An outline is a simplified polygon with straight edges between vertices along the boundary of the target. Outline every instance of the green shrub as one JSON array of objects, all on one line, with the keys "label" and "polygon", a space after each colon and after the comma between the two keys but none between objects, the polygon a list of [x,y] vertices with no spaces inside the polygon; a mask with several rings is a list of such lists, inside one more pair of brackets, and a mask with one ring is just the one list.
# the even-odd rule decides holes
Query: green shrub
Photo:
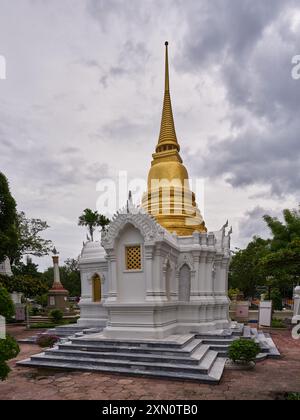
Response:
[{"label": "green shrub", "polygon": [[15,310],[13,302],[9,293],[5,288],[0,285],[0,315],[8,319],[13,317],[15,313]]},{"label": "green shrub", "polygon": [[283,309],[282,302],[282,296],[279,289],[277,288],[273,288],[271,292],[271,298],[273,305],[273,310],[277,310],[281,311]]},{"label": "green shrub", "polygon": [[240,339],[236,340],[230,345],[228,355],[229,353],[229,358],[234,362],[244,362],[248,363],[252,361],[255,361],[256,357],[260,352],[260,346],[252,340],[244,339]]},{"label": "green shrub", "polygon": [[240,294],[241,293],[239,289],[235,288],[230,288],[228,291],[228,295],[231,300],[233,300],[233,299],[238,297]]},{"label": "green shrub", "polygon": [[52,335],[41,335],[37,340],[36,342],[40,347],[44,348],[49,347],[53,347],[55,343],[59,341],[59,337]]},{"label": "green shrub", "polygon": [[14,358],[19,354],[20,350],[19,346],[15,339],[11,336],[7,335],[5,339],[1,339],[0,342],[0,380],[2,381],[6,379],[10,371],[10,369],[6,362],[6,361]]},{"label": "green shrub", "polygon": [[300,393],[288,393],[286,399],[287,400],[291,400],[289,401],[293,400],[296,401],[300,401]]},{"label": "green shrub", "polygon": [[286,326],[284,322],[282,321],[284,320],[278,319],[273,319],[271,323],[271,327],[274,328],[285,328]]},{"label": "green shrub", "polygon": [[0,342],[0,361],[10,360],[10,359],[14,358],[19,354],[20,350],[19,346],[17,342],[14,338],[9,335],[7,335],[5,339],[1,339]]},{"label": "green shrub", "polygon": [[50,312],[50,316],[53,321],[57,323],[61,322],[63,318],[63,313],[62,311],[58,309],[55,309]]},{"label": "green shrub", "polygon": [[36,296],[35,298],[36,302],[42,306],[44,308],[46,308],[48,303],[48,293],[46,293],[39,296]]},{"label": "green shrub", "polygon": [[9,367],[6,362],[0,362],[0,380],[3,381],[7,378],[8,375],[11,370]]},{"label": "green shrub", "polygon": [[31,308],[30,313],[31,316],[36,316],[40,314],[40,309],[36,307],[32,307],[34,308]]}]

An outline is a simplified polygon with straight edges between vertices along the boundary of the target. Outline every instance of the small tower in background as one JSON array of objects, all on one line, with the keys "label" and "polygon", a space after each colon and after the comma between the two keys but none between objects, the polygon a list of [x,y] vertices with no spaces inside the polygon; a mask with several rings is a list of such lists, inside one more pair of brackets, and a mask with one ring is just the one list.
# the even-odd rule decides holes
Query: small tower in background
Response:
[{"label": "small tower in background", "polygon": [[52,259],[53,261],[54,279],[52,287],[48,293],[48,309],[50,310],[55,309],[59,309],[65,311],[68,306],[68,297],[69,293],[63,286],[60,280],[59,263],[59,258],[57,250],[54,247]]}]

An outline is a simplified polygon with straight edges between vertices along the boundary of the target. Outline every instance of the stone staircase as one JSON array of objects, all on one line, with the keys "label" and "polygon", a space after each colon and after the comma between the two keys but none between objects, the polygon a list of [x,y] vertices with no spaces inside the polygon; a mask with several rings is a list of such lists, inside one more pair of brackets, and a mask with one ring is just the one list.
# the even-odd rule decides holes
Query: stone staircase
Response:
[{"label": "stone staircase", "polygon": [[258,356],[258,361],[270,356],[278,357],[279,353],[270,337],[260,331],[239,325],[230,330],[224,330],[203,335],[194,334],[184,335],[174,335],[162,340],[127,340],[107,339],[100,333],[77,332],[67,339],[61,340],[57,346],[42,353],[33,356],[29,359],[18,362],[18,365],[25,366],[72,370],[79,370],[125,374],[189,380],[212,384],[218,384],[222,376],[226,361],[229,346],[235,340],[242,336],[246,339],[253,339],[260,343],[263,352]]},{"label": "stone staircase", "polygon": [[84,370],[159,377],[195,380],[214,384],[220,382],[225,363],[225,358],[219,357],[218,352],[210,349],[209,345],[203,344],[201,339],[196,339],[194,335],[172,336],[165,340],[141,341],[112,340],[101,338],[97,333],[83,338],[73,338],[68,342],[60,343],[54,348],[33,356],[31,358],[18,363],[22,366]]}]

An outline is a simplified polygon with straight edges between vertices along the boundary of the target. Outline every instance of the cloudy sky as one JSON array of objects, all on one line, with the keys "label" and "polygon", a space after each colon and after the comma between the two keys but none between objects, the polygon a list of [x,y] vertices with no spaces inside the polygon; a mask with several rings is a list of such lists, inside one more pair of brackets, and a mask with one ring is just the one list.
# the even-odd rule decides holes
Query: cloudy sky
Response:
[{"label": "cloudy sky", "polygon": [[[0,0],[0,54],[6,58],[8,77],[0,82],[0,170],[6,174],[20,210],[24,210],[28,217],[37,217],[47,220],[51,227],[47,233],[61,253],[62,259],[77,257],[86,234],[84,228],[77,227],[77,218],[85,207],[95,208],[99,194],[96,190],[97,181],[106,178],[115,178],[120,170],[128,171],[128,178],[146,178],[159,131],[163,91],[164,41],[169,40],[171,91],[176,128],[182,156],[192,178],[204,178],[205,194],[198,199],[209,230],[217,230],[228,218],[234,229],[233,246],[244,246],[254,234],[267,235],[261,217],[267,212],[278,216],[284,207],[296,207],[299,201],[300,179],[300,80],[292,79],[292,57],[300,53],[300,5],[298,0],[151,0],[75,0]],[[51,263],[48,257],[39,261],[43,269]]]}]

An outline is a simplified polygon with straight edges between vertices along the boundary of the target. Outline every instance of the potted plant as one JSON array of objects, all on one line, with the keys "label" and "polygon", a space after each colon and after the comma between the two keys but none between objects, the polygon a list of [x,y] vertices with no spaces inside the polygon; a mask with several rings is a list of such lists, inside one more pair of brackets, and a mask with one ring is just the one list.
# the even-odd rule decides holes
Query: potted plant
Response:
[{"label": "potted plant", "polygon": [[231,367],[236,368],[249,370],[255,368],[255,363],[256,357],[261,351],[260,346],[254,340],[246,339],[241,338],[241,339],[236,340],[230,345],[228,353],[229,357],[231,361]]}]

